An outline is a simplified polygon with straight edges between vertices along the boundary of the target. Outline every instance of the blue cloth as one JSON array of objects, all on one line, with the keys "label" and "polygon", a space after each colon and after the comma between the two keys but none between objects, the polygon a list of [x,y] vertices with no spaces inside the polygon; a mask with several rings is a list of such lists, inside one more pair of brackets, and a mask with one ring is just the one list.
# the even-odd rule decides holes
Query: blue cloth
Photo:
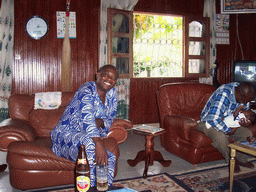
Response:
[{"label": "blue cloth", "polygon": [[[94,162],[95,158],[95,144],[92,139],[92,137],[106,137],[108,133],[110,127],[115,117],[117,108],[117,91],[113,88],[107,92],[104,106],[97,92],[96,86],[96,82],[87,82],[80,87],[75,94],[73,98],[68,105],[63,114],[56,127],[52,130],[51,134],[52,144],[52,150],[56,155],[75,161],[76,161],[80,144],[84,144],[86,148],[86,152],[90,168],[91,186],[96,186],[95,175],[96,171]],[[108,156],[109,168],[109,172],[108,176],[109,184],[111,185],[113,181],[116,159],[114,154],[107,150]],[[96,125],[95,119],[102,118],[104,122],[105,128],[98,129]]]},{"label": "blue cloth", "polygon": [[[234,83],[225,84],[219,87],[212,95],[207,102],[203,110],[202,109],[201,117],[200,117],[202,122],[206,122],[212,126],[214,128],[219,131],[221,131],[225,133],[229,133],[231,130],[225,123],[222,119],[226,117],[230,114],[233,114],[237,108],[241,105],[244,105],[241,103],[237,103],[236,99],[235,98],[235,88],[240,84],[237,82],[232,82]],[[247,103],[244,109],[245,110],[249,109],[250,107],[250,103]]]}]

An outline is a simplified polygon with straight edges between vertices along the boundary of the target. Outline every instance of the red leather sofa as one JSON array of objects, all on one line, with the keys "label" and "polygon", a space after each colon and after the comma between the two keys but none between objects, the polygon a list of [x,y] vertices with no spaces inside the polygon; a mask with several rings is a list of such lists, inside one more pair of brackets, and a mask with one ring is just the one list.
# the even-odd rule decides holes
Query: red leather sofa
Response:
[{"label": "red leather sofa", "polygon": [[[22,94],[15,94],[10,96],[9,103],[9,110],[10,118],[0,123],[0,151],[7,151],[7,161],[9,169],[11,185],[15,188],[24,190],[49,187],[54,186],[70,184],[74,184],[74,169],[75,163],[64,158],[56,156],[51,150],[50,132],[57,124],[67,105],[73,97],[74,93],[68,92],[63,92],[61,104],[58,109],[50,110],[38,109],[34,111],[34,95]],[[118,160],[119,152],[118,143],[123,143],[126,139],[128,134],[126,128],[131,128],[132,126],[131,121],[116,119],[112,125],[108,137],[113,137],[112,142],[104,144],[111,146]],[[117,168],[116,166],[115,176],[117,172]]]},{"label": "red leather sofa", "polygon": [[[161,138],[161,145],[168,151],[184,159],[192,164],[197,164],[216,160],[223,159],[223,157],[211,144],[211,139],[203,133],[196,129],[197,125],[196,121],[200,120],[200,116],[201,112],[210,96],[215,91],[215,87],[211,85],[195,83],[169,83],[161,86],[157,94],[157,99],[159,111],[160,121],[160,126],[166,130],[166,132]],[[253,133],[256,137],[256,125],[249,127],[249,128]]]}]

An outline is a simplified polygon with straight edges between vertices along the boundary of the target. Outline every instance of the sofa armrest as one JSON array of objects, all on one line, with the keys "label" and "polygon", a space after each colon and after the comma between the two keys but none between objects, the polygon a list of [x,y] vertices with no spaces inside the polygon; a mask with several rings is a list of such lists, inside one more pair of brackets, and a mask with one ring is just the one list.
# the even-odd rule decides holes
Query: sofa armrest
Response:
[{"label": "sofa armrest", "polygon": [[0,150],[3,151],[7,151],[8,149],[8,145],[13,142],[16,141],[32,141],[35,139],[35,135],[32,128],[27,122],[19,120],[14,120],[10,118],[5,120],[0,123]]},{"label": "sofa armrest", "polygon": [[133,127],[133,125],[131,121],[122,119],[115,118],[111,126],[111,127],[116,126],[120,126],[125,128],[128,129]]},{"label": "sofa armrest", "polygon": [[[189,117],[174,115],[166,115],[164,119],[164,123],[163,128],[168,132],[172,133],[172,134],[187,140],[189,140],[189,133],[191,129],[196,129],[197,125],[197,122],[193,119]],[[176,139],[178,139],[177,137]]]},{"label": "sofa armrest", "polygon": [[124,140],[125,142],[128,136],[128,132],[124,127],[116,125],[112,125],[107,136],[108,137],[112,137],[116,139],[118,144],[120,144],[124,142]]}]

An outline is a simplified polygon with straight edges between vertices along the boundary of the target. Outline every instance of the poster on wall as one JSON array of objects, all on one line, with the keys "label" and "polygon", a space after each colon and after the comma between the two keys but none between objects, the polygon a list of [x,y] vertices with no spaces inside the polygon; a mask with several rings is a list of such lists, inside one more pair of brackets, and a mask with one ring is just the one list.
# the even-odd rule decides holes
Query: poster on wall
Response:
[{"label": "poster on wall", "polygon": [[221,13],[224,14],[229,14],[246,13],[256,13],[256,0],[221,0]]},{"label": "poster on wall", "polygon": [[[58,11],[56,12],[57,24],[57,38],[64,38],[65,30],[65,20],[66,12],[62,12]],[[69,12],[70,16],[69,14],[69,38],[76,38],[76,13],[74,12]]]},{"label": "poster on wall", "polygon": [[228,44],[230,43],[229,38],[230,40],[229,35],[229,15],[219,14],[217,14],[216,17],[216,43],[219,44]]}]

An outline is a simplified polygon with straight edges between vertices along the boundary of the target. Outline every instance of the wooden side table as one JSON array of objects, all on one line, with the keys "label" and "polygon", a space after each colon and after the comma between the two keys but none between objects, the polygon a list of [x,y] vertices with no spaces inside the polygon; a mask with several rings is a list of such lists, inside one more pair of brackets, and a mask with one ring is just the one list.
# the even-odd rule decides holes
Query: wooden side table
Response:
[{"label": "wooden side table", "polygon": [[230,166],[230,190],[228,191],[232,192],[233,184],[234,174],[235,160],[236,150],[243,152],[247,154],[253,155],[256,156],[256,148],[254,147],[253,147],[239,143],[232,143],[228,145],[231,149],[231,153]]},{"label": "wooden side table", "polygon": [[140,134],[145,136],[146,140],[145,146],[145,150],[139,151],[137,155],[134,160],[129,159],[127,162],[129,165],[133,167],[137,165],[139,162],[144,161],[145,161],[145,167],[144,171],[143,176],[145,179],[147,176],[148,166],[153,165],[154,160],[155,161],[158,161],[162,166],[166,167],[170,166],[170,165],[172,161],[170,160],[164,160],[163,156],[162,155],[159,151],[155,151],[154,148],[154,137],[165,133],[165,130],[158,132],[154,134],[144,132],[136,130],[134,130],[135,133]]}]

